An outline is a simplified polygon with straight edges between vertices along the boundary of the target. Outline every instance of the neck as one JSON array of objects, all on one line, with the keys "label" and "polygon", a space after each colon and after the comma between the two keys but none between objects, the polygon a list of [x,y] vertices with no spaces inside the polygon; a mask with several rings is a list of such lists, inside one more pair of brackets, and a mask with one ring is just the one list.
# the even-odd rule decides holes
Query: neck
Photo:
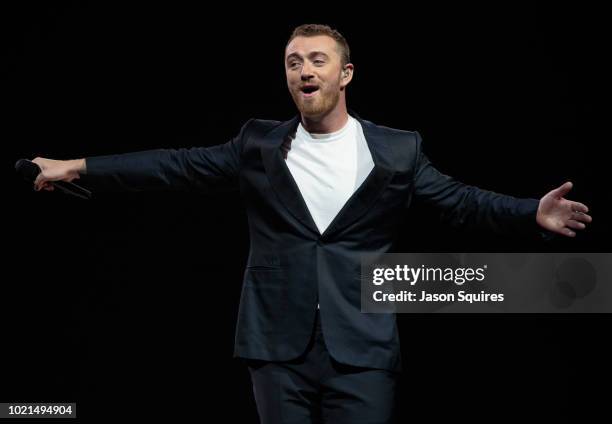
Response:
[{"label": "neck", "polygon": [[346,124],[348,120],[348,114],[345,102],[338,102],[338,105],[328,112],[326,114],[314,117],[301,115],[301,121],[304,128],[310,133],[323,134],[333,133],[342,129]]}]

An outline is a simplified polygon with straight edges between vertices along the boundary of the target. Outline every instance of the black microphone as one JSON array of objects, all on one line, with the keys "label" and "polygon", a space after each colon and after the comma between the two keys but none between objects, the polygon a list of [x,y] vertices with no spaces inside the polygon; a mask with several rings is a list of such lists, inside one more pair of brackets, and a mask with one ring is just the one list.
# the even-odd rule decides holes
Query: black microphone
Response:
[{"label": "black microphone", "polygon": [[[52,181],[51,184],[56,188],[67,194],[73,195],[80,198],[86,199],[90,199],[92,195],[90,191],[74,183],[62,181]],[[24,177],[28,181],[33,183],[41,171],[40,167],[35,163],[26,159],[20,159],[16,162],[15,167],[16,171]]]}]

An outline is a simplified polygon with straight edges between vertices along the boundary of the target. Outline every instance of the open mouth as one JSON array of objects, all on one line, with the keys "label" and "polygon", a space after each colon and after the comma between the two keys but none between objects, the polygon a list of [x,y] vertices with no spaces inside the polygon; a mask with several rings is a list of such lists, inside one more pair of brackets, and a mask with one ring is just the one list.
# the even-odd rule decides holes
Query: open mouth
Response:
[{"label": "open mouth", "polygon": [[300,91],[303,93],[304,97],[311,97],[315,95],[318,91],[319,87],[315,85],[307,85],[300,88]]}]

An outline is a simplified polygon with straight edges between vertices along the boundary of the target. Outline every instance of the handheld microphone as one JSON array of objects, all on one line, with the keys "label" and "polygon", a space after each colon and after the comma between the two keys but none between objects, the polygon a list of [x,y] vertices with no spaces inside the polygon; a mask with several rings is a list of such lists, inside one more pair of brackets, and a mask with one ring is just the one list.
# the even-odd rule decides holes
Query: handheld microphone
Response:
[{"label": "handheld microphone", "polygon": [[[15,167],[16,171],[23,176],[25,180],[33,183],[41,171],[40,167],[35,163],[26,159],[20,159],[16,162]],[[51,184],[56,188],[68,194],[84,199],[90,199],[92,195],[92,192],[74,183],[63,181],[52,181]]]}]

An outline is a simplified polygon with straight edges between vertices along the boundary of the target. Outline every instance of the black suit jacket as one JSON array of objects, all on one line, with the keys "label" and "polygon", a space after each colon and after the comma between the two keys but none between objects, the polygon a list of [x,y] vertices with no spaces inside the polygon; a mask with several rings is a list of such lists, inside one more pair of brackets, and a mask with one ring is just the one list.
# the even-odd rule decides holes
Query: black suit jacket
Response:
[{"label": "black suit jacket", "polygon": [[399,341],[395,315],[361,313],[360,308],[360,253],[383,253],[389,251],[398,231],[398,227],[413,199],[418,198],[438,209],[444,221],[456,225],[487,228],[500,233],[536,230],[537,199],[520,199],[483,190],[463,184],[437,171],[423,153],[419,133],[382,127],[356,117],[361,123],[374,164],[373,170],[322,234],[318,230],[284,160],[288,137],[297,127],[300,117],[284,122],[251,119],[245,124],[238,135],[227,143],[211,147],[171,150],[155,150],[118,155],[90,157],[86,161],[88,176],[101,177],[120,190],[191,189],[207,192],[223,189],[239,189],[246,205],[250,232],[250,252],[244,277],[235,337],[235,357],[278,361],[291,360],[304,352],[310,337],[318,302],[325,341],[332,357],[341,363],[398,371],[401,367]]}]

